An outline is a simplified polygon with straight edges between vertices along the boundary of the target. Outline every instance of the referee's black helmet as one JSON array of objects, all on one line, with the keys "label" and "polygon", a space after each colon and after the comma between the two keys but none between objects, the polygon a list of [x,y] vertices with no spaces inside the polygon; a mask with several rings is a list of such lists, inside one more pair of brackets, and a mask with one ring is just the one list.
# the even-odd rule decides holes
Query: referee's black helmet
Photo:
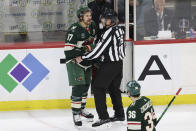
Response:
[{"label": "referee's black helmet", "polygon": [[114,10],[106,8],[104,12],[102,13],[100,18],[102,19],[102,18],[106,19],[110,19],[112,23],[117,23],[118,22],[118,18],[117,14]]}]

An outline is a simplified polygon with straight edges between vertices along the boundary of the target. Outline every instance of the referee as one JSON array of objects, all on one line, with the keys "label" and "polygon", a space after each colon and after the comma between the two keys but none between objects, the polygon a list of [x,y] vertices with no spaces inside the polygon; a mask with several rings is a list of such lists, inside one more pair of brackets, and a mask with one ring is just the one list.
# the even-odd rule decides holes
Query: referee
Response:
[{"label": "referee", "polygon": [[[119,121],[124,121],[125,119],[124,111],[122,103],[122,99],[121,95],[120,86],[123,74],[122,75],[123,69],[123,59],[125,55],[124,29],[120,26],[118,26],[118,20],[117,15],[113,10],[109,9],[102,14],[101,21],[104,27],[104,28],[101,34],[101,38],[98,38],[98,42],[96,43],[96,47],[90,52],[82,56],[77,57],[76,60],[79,63],[84,60],[93,60],[99,58],[101,62],[100,61],[100,66],[98,70],[96,72],[94,80],[92,84],[92,89],[94,93],[95,104],[97,113],[98,113],[99,119],[99,120],[92,124],[93,128],[110,122]],[[106,89],[108,89],[112,101],[114,113],[114,116],[110,118],[108,112],[107,113],[106,96]]]}]

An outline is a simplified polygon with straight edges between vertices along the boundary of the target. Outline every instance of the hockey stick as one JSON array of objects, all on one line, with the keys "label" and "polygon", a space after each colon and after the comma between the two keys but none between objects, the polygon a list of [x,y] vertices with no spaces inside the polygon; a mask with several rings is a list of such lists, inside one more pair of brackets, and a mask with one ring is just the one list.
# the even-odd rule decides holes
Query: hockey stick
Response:
[{"label": "hockey stick", "polygon": [[76,62],[74,59],[68,59],[70,60],[65,59],[61,58],[63,59],[60,59],[60,64],[66,64],[72,61],[77,64],[81,67],[85,69],[85,70],[93,65],[86,65],[86,66]]},{"label": "hockey stick", "polygon": [[176,94],[169,103],[161,115],[157,121],[156,125],[157,127],[157,125],[162,118],[163,116],[166,112],[175,99],[178,94],[179,94],[182,89],[183,88],[179,88],[177,92],[176,93]]},{"label": "hockey stick", "polygon": [[68,60],[63,58],[61,59],[60,60],[60,64],[65,64],[69,63],[72,59]]}]

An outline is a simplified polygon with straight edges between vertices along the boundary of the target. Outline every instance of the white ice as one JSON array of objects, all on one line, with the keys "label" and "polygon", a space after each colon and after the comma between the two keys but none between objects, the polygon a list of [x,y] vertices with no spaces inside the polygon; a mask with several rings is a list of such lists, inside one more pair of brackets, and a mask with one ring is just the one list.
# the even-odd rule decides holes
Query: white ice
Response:
[{"label": "white ice", "polygon": [[[0,112],[0,131],[77,131],[77,130],[73,125],[72,115],[71,110],[60,109],[58,110],[45,110],[11,111],[4,111]],[[157,127],[157,131],[195,131],[196,129],[196,124],[195,120],[196,116],[196,105],[171,105],[171,106],[161,120]],[[83,125],[83,127],[79,130],[82,131],[93,131],[97,130],[100,131],[126,131],[126,123],[125,121],[123,125],[120,125],[112,124],[112,127],[107,129],[101,128],[92,128],[91,125],[93,123],[89,123],[84,120]],[[159,117],[165,108],[167,106],[154,106],[157,117]],[[97,117],[95,109],[87,109],[91,112],[95,114],[95,122],[97,119]],[[108,108],[108,110],[111,116],[112,116],[113,113],[112,108]]]}]

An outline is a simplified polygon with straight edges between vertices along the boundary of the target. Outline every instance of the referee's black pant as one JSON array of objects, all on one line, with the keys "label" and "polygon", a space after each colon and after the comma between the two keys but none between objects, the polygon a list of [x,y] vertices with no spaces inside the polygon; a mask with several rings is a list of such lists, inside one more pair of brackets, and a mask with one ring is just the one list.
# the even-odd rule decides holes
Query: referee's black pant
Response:
[{"label": "referee's black pant", "polygon": [[117,61],[119,62],[101,63],[100,68],[96,71],[95,78],[92,84],[92,88],[94,95],[96,110],[100,119],[108,119],[109,117],[109,115],[107,111],[106,98],[106,90],[108,89],[112,102],[115,113],[114,115],[117,117],[124,117],[124,109],[123,109],[121,93],[120,89],[121,79],[122,81],[123,62],[121,61]]}]

